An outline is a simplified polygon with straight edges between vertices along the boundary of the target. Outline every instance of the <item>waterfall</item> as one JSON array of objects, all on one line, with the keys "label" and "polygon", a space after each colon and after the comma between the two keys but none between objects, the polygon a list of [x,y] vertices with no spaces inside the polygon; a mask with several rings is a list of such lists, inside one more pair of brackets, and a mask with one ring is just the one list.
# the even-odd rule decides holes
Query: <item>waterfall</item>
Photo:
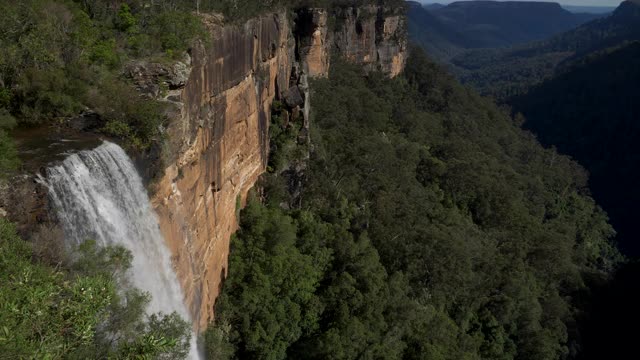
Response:
[{"label": "waterfall", "polygon": [[[151,301],[147,310],[149,314],[160,312],[167,314],[176,312],[184,319],[190,322],[191,318],[185,305],[182,290],[171,265],[170,254],[160,231],[157,218],[152,208],[145,188],[142,181],[129,157],[118,145],[105,141],[102,145],[91,151],[83,151],[69,156],[59,165],[47,169],[47,177],[43,182],[47,185],[52,202],[64,231],[67,243],[78,244],[88,239],[95,239],[99,245],[121,245],[130,250],[133,256],[130,278],[133,285],[151,295]],[[192,335],[190,358],[197,359],[196,337]]]}]

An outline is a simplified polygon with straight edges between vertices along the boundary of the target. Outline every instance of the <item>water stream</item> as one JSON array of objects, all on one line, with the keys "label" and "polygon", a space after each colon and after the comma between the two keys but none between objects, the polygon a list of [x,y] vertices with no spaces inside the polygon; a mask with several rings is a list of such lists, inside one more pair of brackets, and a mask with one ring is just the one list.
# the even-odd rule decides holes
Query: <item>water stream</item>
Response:
[{"label": "water stream", "polygon": [[[88,239],[95,239],[99,245],[122,245],[132,252],[133,260],[130,276],[133,285],[151,295],[151,301],[147,310],[149,314],[160,312],[167,314],[176,312],[184,319],[190,322],[191,318],[185,305],[182,290],[171,265],[170,254],[160,231],[157,218],[152,208],[144,185],[130,158],[118,145],[106,142],[91,151],[83,151],[69,156],[59,165],[48,168],[45,182],[49,190],[50,197],[66,236],[66,241],[76,245]],[[198,359],[195,336],[192,336],[190,358]]]}]

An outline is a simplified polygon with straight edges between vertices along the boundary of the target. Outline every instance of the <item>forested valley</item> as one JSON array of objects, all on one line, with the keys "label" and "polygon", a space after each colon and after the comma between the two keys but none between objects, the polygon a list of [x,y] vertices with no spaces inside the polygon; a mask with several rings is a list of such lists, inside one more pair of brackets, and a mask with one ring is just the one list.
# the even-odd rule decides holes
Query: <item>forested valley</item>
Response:
[{"label": "forested valley", "polygon": [[[272,165],[261,187],[240,215],[241,228],[232,241],[229,275],[216,308],[217,320],[207,333],[208,352],[218,358],[281,358],[538,359],[575,358],[582,349],[579,326],[593,286],[603,283],[623,259],[610,242],[614,234],[605,214],[588,194],[586,172],[569,158],[540,146],[533,136],[519,129],[506,111],[459,84],[415,48],[403,76],[390,81],[377,74],[364,75],[359,68],[341,63],[333,64],[329,79],[315,82],[311,156],[303,175],[292,173],[305,158],[305,145],[296,145],[299,123],[284,127],[275,115],[272,133],[272,153],[288,154]],[[296,176],[302,176],[302,190],[290,195]]]},{"label": "forested valley", "polygon": [[[614,240],[634,237],[632,200],[618,211],[607,209],[619,201],[635,199],[634,143],[637,88],[637,42],[620,47],[608,47],[572,62],[565,74],[513,100],[512,107],[500,106],[459,82],[419,48],[413,48],[404,73],[393,79],[332,57],[329,78],[311,80],[310,142],[300,120],[289,119],[285,102],[273,103],[268,168],[242,211],[236,202],[240,226],[231,243],[228,274],[215,307],[216,317],[202,337],[202,350],[209,359],[582,359],[621,358],[634,339],[621,323],[634,319],[635,293],[628,293],[638,268],[619,251]],[[71,117],[91,110],[101,119],[92,132],[118,140],[131,151],[145,152],[162,142],[167,121],[162,102],[138,94],[126,76],[125,64],[142,58],[167,63],[180,58],[193,40],[207,37],[196,12],[220,11],[232,25],[277,7],[372,5],[398,6],[400,1],[283,0],[279,1],[226,0],[178,1],[126,1],[113,8],[103,1],[30,0],[0,3],[3,25],[0,36],[0,182],[16,175],[22,164],[10,134],[17,128],[63,125]],[[0,220],[0,358],[187,358],[192,326],[176,314],[148,314],[149,294],[132,287],[127,276],[134,256],[122,246],[101,247],[93,240],[69,249],[59,228],[39,227],[26,236],[2,216]],[[524,75],[527,91],[549,74],[536,63],[538,56],[526,64],[539,73]],[[510,77],[504,89],[509,96],[522,93]],[[554,67],[569,54],[555,48],[551,54]],[[486,67],[477,80],[485,83],[494,73]],[[601,119],[616,118],[615,126],[602,126]],[[599,33],[618,34],[618,26]]]},{"label": "forested valley", "polygon": [[544,40],[506,48],[478,49],[453,57],[451,62],[459,79],[510,107],[513,116],[519,119],[525,129],[532,131],[543,145],[570,156],[586,168],[589,174],[589,187],[594,198],[607,213],[616,232],[615,241],[621,250],[630,260],[616,275],[614,280],[597,291],[590,308],[592,318],[584,325],[585,347],[581,359],[624,358],[632,351],[634,340],[621,324],[632,324],[640,318],[640,314],[635,308],[640,292],[636,279],[638,272],[637,258],[639,233],[635,225],[636,184],[638,180],[638,133],[636,119],[638,112],[638,42],[640,38],[640,7],[638,1],[623,1],[612,14]]}]

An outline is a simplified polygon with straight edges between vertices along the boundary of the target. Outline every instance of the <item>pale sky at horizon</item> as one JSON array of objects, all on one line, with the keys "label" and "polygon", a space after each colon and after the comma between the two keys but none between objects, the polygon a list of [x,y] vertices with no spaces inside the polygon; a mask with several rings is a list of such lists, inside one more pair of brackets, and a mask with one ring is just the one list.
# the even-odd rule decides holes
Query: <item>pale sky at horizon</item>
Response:
[{"label": "pale sky at horizon", "polygon": [[[547,1],[539,1],[542,2],[557,2],[563,5],[586,6],[604,6],[602,7],[611,6],[618,6],[624,0],[549,0]],[[422,0],[422,2],[429,3],[439,3],[446,4],[460,0]],[[502,0],[505,1],[538,1],[536,0]],[[498,0],[496,1],[502,1]]]}]

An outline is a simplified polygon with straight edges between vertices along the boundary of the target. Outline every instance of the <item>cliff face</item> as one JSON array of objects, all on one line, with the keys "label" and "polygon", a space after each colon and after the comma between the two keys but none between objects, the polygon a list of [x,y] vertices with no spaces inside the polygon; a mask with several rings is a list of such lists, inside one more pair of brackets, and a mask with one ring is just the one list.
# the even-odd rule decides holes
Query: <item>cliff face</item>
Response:
[{"label": "cliff face", "polygon": [[180,99],[181,111],[169,127],[170,151],[175,157],[157,186],[153,202],[159,216],[161,229],[174,255],[174,262],[192,313],[200,326],[205,326],[212,318],[213,304],[226,274],[230,235],[237,229],[236,210],[261,173],[265,170],[268,148],[268,127],[270,120],[270,107],[278,89],[287,86],[291,70],[292,48],[289,43],[289,28],[285,14],[277,14],[249,21],[242,26],[212,28],[213,38],[212,43],[192,49],[191,71],[184,88],[172,96]]},{"label": "cliff face", "polygon": [[[296,112],[303,110],[306,126],[308,120],[309,98],[307,77],[328,76],[330,52],[334,47],[349,60],[386,71],[391,77],[403,70],[406,46],[404,40],[394,41],[401,29],[402,21],[400,17],[360,19],[359,10],[347,10],[345,22],[337,34],[328,29],[328,11],[313,9],[297,19],[292,29],[286,13],[278,13],[251,20],[240,26],[222,26],[213,18],[205,19],[212,36],[210,42],[192,49],[190,58],[168,70],[160,71],[170,89],[167,100],[174,103],[177,109],[167,130],[169,164],[155,189],[152,200],[160,221],[160,227],[173,254],[173,261],[195,322],[202,330],[213,318],[213,307],[227,272],[230,237],[237,228],[237,212],[244,202],[249,191],[266,168],[268,152],[268,131],[271,105],[274,99],[285,99]],[[134,69],[133,74],[142,89],[150,83],[142,71]],[[302,105],[294,100],[302,96]]]},{"label": "cliff face", "polygon": [[369,70],[379,70],[393,77],[397,76],[403,69],[406,62],[407,52],[406,29],[405,16],[387,13],[388,9],[372,6],[364,6],[357,8],[347,8],[330,11],[323,9],[312,9],[300,11],[296,23],[296,33],[300,49],[300,55],[305,65],[305,69],[310,76],[327,76],[330,64],[330,53],[333,51],[350,61],[364,66]]}]

